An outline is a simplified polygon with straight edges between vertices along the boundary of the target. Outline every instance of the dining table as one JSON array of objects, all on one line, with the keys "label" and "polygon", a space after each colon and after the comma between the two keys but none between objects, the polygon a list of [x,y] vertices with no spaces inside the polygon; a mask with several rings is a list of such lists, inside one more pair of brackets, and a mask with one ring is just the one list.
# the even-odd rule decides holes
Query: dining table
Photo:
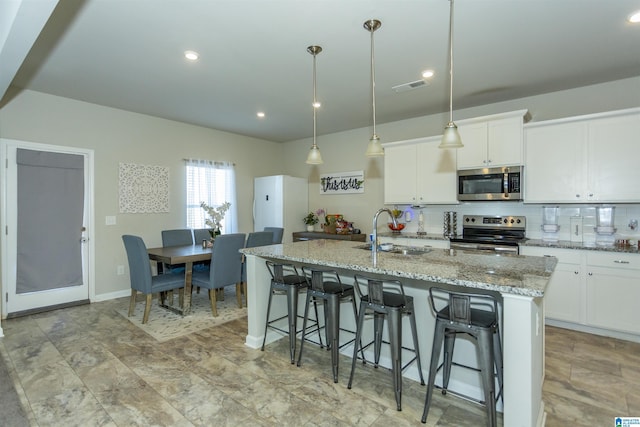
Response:
[{"label": "dining table", "polygon": [[151,248],[146,249],[150,260],[170,265],[181,264],[185,264],[185,281],[183,302],[181,307],[177,308],[163,304],[161,304],[162,307],[183,315],[189,314],[191,309],[191,293],[193,266],[194,262],[211,260],[212,254],[212,247],[205,248],[201,245],[184,245],[182,246],[174,246]]}]

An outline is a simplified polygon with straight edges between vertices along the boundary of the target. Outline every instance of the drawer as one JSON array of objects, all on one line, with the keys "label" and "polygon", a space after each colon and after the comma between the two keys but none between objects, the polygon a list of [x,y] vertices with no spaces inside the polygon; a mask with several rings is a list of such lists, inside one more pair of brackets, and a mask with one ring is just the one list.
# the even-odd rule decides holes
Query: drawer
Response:
[{"label": "drawer", "polygon": [[601,252],[593,252],[591,251],[587,253],[587,265],[591,266],[608,267],[628,269],[636,270],[640,270],[640,254],[617,253]]}]

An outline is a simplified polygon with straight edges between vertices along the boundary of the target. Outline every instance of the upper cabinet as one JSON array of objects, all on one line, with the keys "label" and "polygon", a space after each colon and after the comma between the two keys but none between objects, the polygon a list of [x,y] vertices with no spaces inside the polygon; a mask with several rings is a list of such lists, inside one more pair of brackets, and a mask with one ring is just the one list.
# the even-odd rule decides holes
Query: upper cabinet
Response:
[{"label": "upper cabinet", "polygon": [[456,177],[456,150],[438,148],[441,137],[422,138],[383,144],[385,150],[384,169],[384,204],[407,204],[414,205],[437,204],[457,204]]},{"label": "upper cabinet", "polygon": [[528,110],[520,110],[512,112],[463,120],[457,123],[459,131],[464,147],[458,150],[457,157],[457,169],[471,169],[519,165],[523,165],[523,127],[524,119],[528,117]]},{"label": "upper cabinet", "polygon": [[627,202],[640,203],[640,168],[637,163],[640,156],[640,108],[628,110],[539,123],[528,125],[525,130],[525,203],[550,203]]}]

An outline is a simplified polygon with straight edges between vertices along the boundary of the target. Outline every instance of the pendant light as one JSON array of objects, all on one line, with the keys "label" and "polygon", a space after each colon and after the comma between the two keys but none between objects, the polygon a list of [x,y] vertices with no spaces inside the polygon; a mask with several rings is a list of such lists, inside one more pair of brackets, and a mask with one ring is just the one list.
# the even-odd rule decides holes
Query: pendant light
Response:
[{"label": "pendant light", "polygon": [[316,110],[320,107],[320,103],[316,100],[316,55],[322,51],[322,47],[318,46],[309,46],[307,49],[308,52],[313,55],[313,127],[313,143],[308,155],[306,162],[308,164],[316,165],[317,164],[323,164],[321,154],[316,142]]},{"label": "pendant light", "polygon": [[453,95],[453,12],[454,0],[450,0],[450,6],[449,37],[449,77],[450,82],[449,105],[449,121],[445,127],[439,148],[461,148],[463,145],[456,125],[453,120],[453,109],[452,105]]},{"label": "pendant light", "polygon": [[384,152],[377,134],[376,133],[376,116],[375,93],[375,72],[374,49],[374,32],[381,27],[381,23],[379,20],[371,19],[372,20],[365,21],[363,25],[366,30],[370,32],[371,36],[371,72],[373,119],[373,133],[369,141],[366,153],[366,156],[371,157],[376,157],[383,156]]}]

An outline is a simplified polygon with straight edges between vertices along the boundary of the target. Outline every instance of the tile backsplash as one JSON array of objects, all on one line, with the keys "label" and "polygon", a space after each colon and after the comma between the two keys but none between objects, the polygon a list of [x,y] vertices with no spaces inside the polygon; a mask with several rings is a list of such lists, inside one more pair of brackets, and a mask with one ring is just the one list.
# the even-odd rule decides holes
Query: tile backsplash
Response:
[{"label": "tile backsplash", "polygon": [[[549,205],[531,204],[526,204],[519,202],[475,202],[456,205],[436,205],[419,208],[402,205],[397,207],[409,213],[410,221],[406,221],[406,214],[402,219],[406,224],[405,232],[418,232],[418,215],[421,210],[423,214],[425,231],[430,234],[442,234],[444,229],[444,213],[450,211],[457,212],[457,234],[462,235],[462,215],[514,215],[526,217],[526,236],[531,239],[541,239],[545,237],[554,237],[560,240],[576,240],[580,238],[587,245],[615,239],[640,239],[640,231],[637,225],[633,231],[630,226],[633,220],[640,222],[640,204]],[[614,206],[614,226],[617,232],[610,236],[599,235],[595,232],[596,222],[596,210],[597,206]],[[556,236],[547,236],[542,232],[543,216],[543,206],[558,206],[557,214],[559,229]],[[576,226],[578,232],[576,236]]]}]

